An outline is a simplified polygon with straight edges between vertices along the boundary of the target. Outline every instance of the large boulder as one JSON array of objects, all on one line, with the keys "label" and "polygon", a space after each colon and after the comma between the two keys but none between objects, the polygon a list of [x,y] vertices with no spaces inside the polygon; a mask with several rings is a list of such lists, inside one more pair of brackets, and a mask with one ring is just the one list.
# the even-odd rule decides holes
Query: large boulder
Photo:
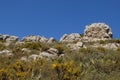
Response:
[{"label": "large boulder", "polygon": [[38,42],[47,42],[49,40],[47,38],[39,36],[29,36],[25,37],[21,40],[23,41],[27,41]]},{"label": "large boulder", "polygon": [[85,30],[84,31],[84,39],[95,40],[103,40],[112,39],[112,32],[110,28],[107,24],[103,23],[94,23],[90,25],[87,25]]},{"label": "large boulder", "polygon": [[74,33],[70,34],[65,34],[61,37],[60,42],[72,42],[81,40],[81,37],[79,33]]},{"label": "large boulder", "polygon": [[54,59],[58,57],[59,50],[58,52],[58,50],[54,48],[50,48],[49,50],[42,52],[41,52],[39,56],[43,58],[52,59]]}]

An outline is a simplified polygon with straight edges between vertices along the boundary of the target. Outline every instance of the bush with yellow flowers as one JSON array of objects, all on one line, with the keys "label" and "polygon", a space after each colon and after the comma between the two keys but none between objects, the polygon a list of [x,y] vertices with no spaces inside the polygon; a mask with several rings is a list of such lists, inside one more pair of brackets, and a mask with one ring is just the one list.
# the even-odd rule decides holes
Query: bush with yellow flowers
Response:
[{"label": "bush with yellow flowers", "polygon": [[9,68],[11,69],[12,73],[13,74],[15,79],[26,79],[26,77],[29,73],[29,68],[21,61],[16,61],[16,62],[10,65]]},{"label": "bush with yellow flowers", "polygon": [[0,79],[3,80],[9,80],[9,77],[10,75],[7,69],[2,68],[1,70],[0,68]]},{"label": "bush with yellow flowers", "polygon": [[68,61],[63,62],[55,61],[52,65],[52,67],[56,72],[59,80],[79,80],[80,76],[80,68],[79,67],[75,67],[77,66],[73,63],[75,62],[71,60],[71,61],[66,62]]}]

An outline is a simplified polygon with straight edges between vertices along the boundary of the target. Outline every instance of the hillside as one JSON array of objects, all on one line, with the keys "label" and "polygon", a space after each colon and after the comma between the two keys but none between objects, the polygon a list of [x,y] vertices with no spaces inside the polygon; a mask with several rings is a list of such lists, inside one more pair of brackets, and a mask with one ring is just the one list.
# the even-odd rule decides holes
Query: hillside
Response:
[{"label": "hillside", "polygon": [[87,25],[84,31],[84,33],[77,33],[65,34],[61,37],[59,41],[52,37],[48,39],[42,36],[30,35],[25,37],[21,40],[16,36],[15,36],[0,34],[0,80],[120,80],[120,39],[113,39],[113,36],[112,31],[108,25],[104,23],[92,23],[94,24]]}]

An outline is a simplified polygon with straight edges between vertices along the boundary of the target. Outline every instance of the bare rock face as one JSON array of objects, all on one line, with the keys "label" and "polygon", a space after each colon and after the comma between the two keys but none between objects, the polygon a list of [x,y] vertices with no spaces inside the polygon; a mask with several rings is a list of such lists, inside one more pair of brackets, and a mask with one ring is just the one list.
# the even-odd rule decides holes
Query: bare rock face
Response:
[{"label": "bare rock face", "polygon": [[69,34],[65,34],[61,37],[60,42],[72,42],[81,40],[81,37],[79,33],[73,33],[71,34],[67,35]]},{"label": "bare rock face", "polygon": [[47,38],[39,36],[29,36],[25,37],[21,40],[23,41],[27,41],[38,42],[47,42],[49,40]]},{"label": "bare rock face", "polygon": [[95,40],[101,40],[112,39],[112,32],[108,25],[104,23],[94,23],[90,25],[87,25],[85,30],[84,31],[84,39]]}]

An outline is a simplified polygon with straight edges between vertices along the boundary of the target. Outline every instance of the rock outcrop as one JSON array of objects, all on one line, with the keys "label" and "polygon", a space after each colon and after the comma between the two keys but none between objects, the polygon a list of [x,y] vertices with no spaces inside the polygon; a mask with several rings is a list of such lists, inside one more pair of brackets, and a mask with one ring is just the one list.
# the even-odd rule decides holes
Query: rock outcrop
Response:
[{"label": "rock outcrop", "polygon": [[59,50],[58,52],[58,50],[54,48],[50,48],[49,50],[42,52],[41,52],[39,56],[43,58],[54,59],[58,57]]},{"label": "rock outcrop", "polygon": [[65,34],[61,37],[60,42],[72,42],[81,40],[81,37],[79,33],[74,33],[70,34]]},{"label": "rock outcrop", "polygon": [[13,42],[18,41],[18,37],[16,36],[4,35],[0,34],[0,40],[2,40],[8,42]]},{"label": "rock outcrop", "polygon": [[4,56],[12,56],[12,54],[9,50],[5,49],[5,50],[0,51],[0,57],[1,55]]},{"label": "rock outcrop", "polygon": [[110,28],[107,24],[103,23],[94,23],[90,25],[87,25],[85,30],[84,31],[84,39],[91,41],[102,40],[112,39],[112,32]]},{"label": "rock outcrop", "polygon": [[84,47],[84,46],[83,42],[78,42],[74,44],[72,43],[70,43],[66,46],[68,47],[72,50],[77,50]]},{"label": "rock outcrop", "polygon": [[47,43],[51,44],[57,42],[55,38],[51,37],[48,41]]},{"label": "rock outcrop", "polygon": [[107,49],[109,49],[116,50],[120,45],[120,44],[116,43],[109,43],[102,46],[103,47]]},{"label": "rock outcrop", "polygon": [[38,42],[47,42],[49,40],[47,38],[39,36],[29,36],[25,37],[21,40],[23,41],[27,41]]},{"label": "rock outcrop", "polygon": [[25,37],[21,40],[24,41],[29,41],[36,42],[47,43],[51,43],[49,44],[56,42],[56,39],[52,37],[49,39],[46,38],[42,36],[28,36],[26,37]]},{"label": "rock outcrop", "polygon": [[[15,36],[5,35],[0,34],[0,44],[1,42],[0,51],[0,56],[2,55],[7,56],[14,55],[12,56],[17,55],[13,53],[15,52],[13,51],[21,51],[18,54],[21,55],[20,58],[25,61],[36,60],[37,58],[54,59],[64,56],[64,53],[68,50],[72,51],[79,50],[81,48],[85,48],[89,47],[96,48],[102,47],[106,49],[117,50],[120,46],[120,40],[116,40],[118,41],[112,39],[112,32],[110,28],[107,24],[103,23],[94,23],[90,25],[87,25],[83,35],[80,35],[80,33],[77,33],[65,34],[61,37],[60,41],[56,41],[56,39],[52,37],[49,39],[46,38],[42,36],[28,36],[24,37],[21,41],[18,41],[18,37]],[[36,45],[33,45],[32,44],[34,42],[40,42],[40,47],[37,45],[36,44],[39,44],[39,43],[34,44]],[[55,50],[55,45],[58,43],[61,43],[58,45],[57,46]],[[32,43],[29,45],[27,45],[26,42]],[[12,49],[11,52],[8,50]],[[13,49],[14,47],[15,49],[15,50]],[[53,46],[54,48],[52,48]]]},{"label": "rock outcrop", "polygon": [[[20,61],[21,60],[24,61],[28,61],[35,60],[40,58],[44,58],[48,60],[51,59],[56,59],[58,56],[59,51],[58,50],[54,48],[51,48],[46,51],[39,52],[41,53],[37,55],[38,54],[33,54],[28,56],[28,58],[25,56],[21,57]],[[26,52],[26,49],[25,50]]]}]

